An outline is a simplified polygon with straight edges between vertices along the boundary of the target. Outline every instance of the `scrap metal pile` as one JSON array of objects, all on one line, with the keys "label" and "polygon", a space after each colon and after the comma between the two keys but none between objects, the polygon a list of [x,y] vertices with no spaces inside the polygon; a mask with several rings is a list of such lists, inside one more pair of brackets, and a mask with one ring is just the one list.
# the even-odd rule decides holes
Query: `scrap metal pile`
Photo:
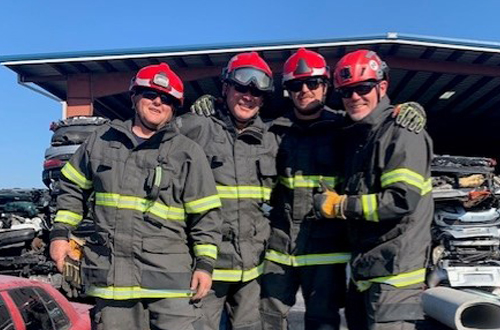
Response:
[{"label": "scrap metal pile", "polygon": [[435,156],[431,164],[433,191],[435,206],[434,218],[431,230],[433,241],[430,265],[428,271],[427,283],[430,288],[424,291],[422,298],[423,309],[427,316],[452,329],[500,329],[500,211],[499,206],[500,178],[494,175],[496,163],[494,159],[477,157]]},{"label": "scrap metal pile", "polygon": [[434,244],[432,252],[432,271],[428,281],[431,286],[444,285],[454,288],[479,288],[484,291],[495,292],[500,288],[500,219],[499,200],[496,193],[500,192],[500,180],[494,173],[496,163],[493,159],[476,157],[435,156],[432,163],[433,196],[435,201],[435,212],[432,232]]},{"label": "scrap metal pile", "polygon": [[[43,167],[42,180],[48,189],[0,189],[0,274],[5,274],[41,280],[61,289],[70,297],[75,298],[78,294],[65,282],[63,277],[57,270],[49,255],[49,234],[54,220],[56,208],[56,200],[59,193],[59,183],[62,168],[71,157],[92,132],[102,125],[108,122],[108,119],[97,117],[74,117],[52,123],[51,128],[53,134],[50,147],[46,149]],[[75,237],[85,237],[94,231],[90,211],[74,233]]]},{"label": "scrap metal pile", "polygon": [[60,285],[61,277],[56,275],[55,268],[48,255],[48,234],[51,227],[49,206],[50,198],[48,191],[43,189],[0,189],[0,274],[18,276],[41,279],[55,285]]}]

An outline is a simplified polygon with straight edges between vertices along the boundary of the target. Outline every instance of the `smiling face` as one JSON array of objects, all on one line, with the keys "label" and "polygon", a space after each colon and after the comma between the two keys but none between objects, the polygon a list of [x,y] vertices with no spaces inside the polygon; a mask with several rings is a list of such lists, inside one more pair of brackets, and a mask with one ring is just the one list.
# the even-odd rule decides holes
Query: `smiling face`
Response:
[{"label": "smiling face", "polygon": [[[136,119],[134,123],[135,128],[133,132],[140,136],[144,134],[150,136],[158,129],[164,126],[172,119],[174,112],[174,106],[172,102],[168,101],[170,97],[161,96],[153,91],[145,90],[145,91],[132,95],[132,101],[135,105],[136,115]],[[142,132],[142,134],[138,134],[137,131]]]},{"label": "smiling face", "polygon": [[231,114],[237,122],[242,124],[247,122],[251,119],[256,116],[263,104],[263,96],[253,96],[250,90],[243,93],[236,90],[234,86],[230,84],[225,84],[225,90],[226,102],[229,110]]},{"label": "smiling face", "polygon": [[307,83],[302,83],[301,90],[294,92],[289,89],[290,96],[294,104],[294,109],[296,116],[300,119],[314,119],[319,117],[326,97],[327,88],[325,83],[321,83],[317,84],[316,88],[309,87]]},{"label": "smiling face", "polygon": [[[354,91],[350,97],[343,97],[342,100],[345,108],[350,117],[354,121],[359,121],[363,119],[371,113],[375,109],[379,102],[379,100],[385,96],[387,92],[388,82],[382,79],[368,94],[360,95]],[[352,84],[351,88],[355,88],[357,86]]]}]

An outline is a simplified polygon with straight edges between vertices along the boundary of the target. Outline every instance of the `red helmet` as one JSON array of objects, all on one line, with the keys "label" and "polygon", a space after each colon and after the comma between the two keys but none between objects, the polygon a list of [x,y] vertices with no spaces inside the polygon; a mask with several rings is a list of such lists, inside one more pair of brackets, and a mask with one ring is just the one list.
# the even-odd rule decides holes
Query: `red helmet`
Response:
[{"label": "red helmet", "polygon": [[232,57],[225,68],[223,69],[221,77],[223,81],[235,82],[242,85],[246,86],[252,83],[259,89],[263,91],[272,91],[273,87],[272,71],[266,62],[259,56],[257,52],[247,52],[238,54]]},{"label": "red helmet", "polygon": [[306,77],[323,77],[329,80],[330,76],[330,70],[323,56],[317,53],[301,47],[299,50],[288,58],[284,65],[283,72],[283,78],[282,82],[285,83],[290,80]]},{"label": "red helmet", "polygon": [[361,49],[347,54],[339,60],[334,71],[334,84],[335,88],[338,88],[369,80],[379,81],[388,79],[388,67],[385,62],[381,60],[379,56],[373,51]]},{"label": "red helmet", "polygon": [[147,66],[139,70],[135,77],[132,80],[129,90],[133,91],[139,88],[149,88],[170,95],[179,101],[182,106],[184,98],[184,88],[183,83],[179,77],[174,73],[166,63],[161,63],[158,65],[153,65]]}]

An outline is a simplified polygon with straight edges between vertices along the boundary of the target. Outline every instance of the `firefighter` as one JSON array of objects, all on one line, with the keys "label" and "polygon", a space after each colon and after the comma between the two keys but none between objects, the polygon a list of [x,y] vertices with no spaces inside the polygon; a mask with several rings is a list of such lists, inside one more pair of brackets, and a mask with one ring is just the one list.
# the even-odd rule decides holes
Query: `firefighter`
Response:
[{"label": "firefighter", "polygon": [[430,242],[430,226],[433,213],[433,207],[430,165],[432,154],[432,141],[426,132],[416,134],[398,126],[392,116],[393,108],[387,95],[387,89],[389,84],[388,67],[374,51],[360,50],[346,54],[338,63],[334,71],[334,85],[341,96],[351,123],[344,129],[346,145],[343,188],[341,196],[329,188],[315,198],[318,211],[333,222],[347,223],[353,256],[350,263],[351,278],[345,312],[350,330],[415,329],[423,320],[421,301]]},{"label": "firefighter", "polygon": [[313,197],[320,187],[320,181],[324,180],[333,186],[338,182],[339,176],[338,165],[342,164],[337,134],[344,118],[343,114],[331,110],[324,105],[330,83],[330,70],[324,58],[318,53],[302,48],[288,58],[283,69],[283,87],[288,93],[293,103],[293,109],[284,116],[275,120],[270,129],[277,136],[280,145],[277,160],[278,184],[273,192],[271,218],[272,231],[266,255],[265,273],[262,279],[262,300],[261,311],[265,329],[288,329],[287,317],[291,308],[295,303],[297,290],[301,288],[305,303],[305,329],[339,329],[340,319],[339,310],[343,305],[346,290],[345,267],[350,257],[346,236],[346,223],[315,216],[314,210]]},{"label": "firefighter", "polygon": [[69,252],[68,236],[83,218],[85,205],[90,194],[94,195],[93,212],[96,231],[87,240],[83,250],[82,275],[87,295],[96,297],[95,312],[92,321],[95,328],[102,329],[142,329],[147,326],[145,319],[149,318],[149,327],[156,329],[191,329],[201,327],[201,309],[198,302],[207,294],[211,286],[211,276],[221,238],[220,231],[220,202],[210,167],[202,150],[196,143],[179,134],[172,120],[177,108],[182,105],[184,95],[183,83],[166,63],[144,67],[133,78],[130,89],[135,117],[124,122],[117,120],[98,129],[79,149],[62,170],[61,194],[58,198],[54,227],[51,233],[50,253],[60,271]]},{"label": "firefighter", "polygon": [[203,301],[203,309],[209,329],[219,329],[221,314],[226,310],[232,329],[261,329],[261,320],[259,311],[260,291],[260,277],[262,273],[266,242],[270,233],[269,221],[265,215],[269,208],[271,189],[276,178],[275,158],[277,150],[275,137],[267,131],[267,126],[258,115],[268,95],[274,89],[271,69],[263,59],[255,52],[235,54],[223,70],[221,78],[222,82],[222,102],[216,104],[213,116],[200,116],[190,113],[179,118],[178,122],[181,132],[202,146],[207,156],[215,178],[219,195],[222,201],[222,240],[213,276],[213,291]]}]

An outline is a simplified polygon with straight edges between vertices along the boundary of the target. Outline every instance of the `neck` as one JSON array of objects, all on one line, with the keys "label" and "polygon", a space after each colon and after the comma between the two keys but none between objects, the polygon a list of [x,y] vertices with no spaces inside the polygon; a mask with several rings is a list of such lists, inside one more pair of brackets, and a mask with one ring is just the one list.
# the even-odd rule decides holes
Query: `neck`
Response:
[{"label": "neck", "polygon": [[149,128],[145,126],[137,115],[136,115],[132,129],[133,133],[139,137],[142,138],[148,139],[156,133],[156,131]]}]

